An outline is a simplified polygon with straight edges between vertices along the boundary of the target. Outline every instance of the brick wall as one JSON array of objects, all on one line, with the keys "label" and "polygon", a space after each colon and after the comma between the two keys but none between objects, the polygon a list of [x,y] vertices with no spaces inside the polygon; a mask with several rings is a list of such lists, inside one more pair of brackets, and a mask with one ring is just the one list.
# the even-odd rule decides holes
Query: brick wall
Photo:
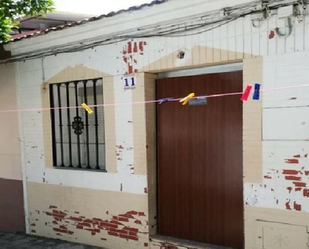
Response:
[{"label": "brick wall", "polygon": [[[166,37],[139,39],[98,47],[80,52],[47,57],[30,61],[18,62],[20,83],[19,108],[37,108],[49,105],[42,89],[44,84],[88,77],[103,76],[105,103],[140,101],[148,100],[154,98],[154,82],[156,73],[163,71],[222,64],[243,61],[244,79],[244,87],[250,83],[261,83],[263,88],[304,84],[307,80],[307,63],[309,44],[308,17],[301,22],[297,18],[293,19],[293,34],[285,39],[280,38],[275,34],[274,29],[283,25],[275,16],[264,22],[257,28],[253,27],[250,15],[222,26],[196,35],[173,38]],[[53,216],[45,214],[54,210],[64,216],[73,216],[75,211],[82,213],[74,218],[88,219],[93,223],[95,218],[100,220],[117,222],[119,215],[127,215],[130,211],[146,213],[141,228],[136,228],[136,216],[128,227],[142,229],[137,235],[138,240],[131,238],[129,245],[133,248],[155,247],[163,248],[164,244],[148,243],[148,233],[155,233],[155,214],[154,111],[153,107],[135,104],[106,107],[108,160],[107,173],[58,170],[52,168],[50,157],[50,147],[48,115],[39,111],[22,113],[24,153],[29,195],[29,214],[37,229],[31,229],[37,234],[89,243],[115,248],[126,240],[120,236],[125,226],[117,227],[115,233],[103,226],[99,233],[95,225],[92,230],[78,229],[79,224],[68,223],[66,231],[64,227],[67,220],[62,218],[60,226]],[[278,231],[285,231],[277,235],[287,236],[296,226],[307,227],[303,220],[308,218],[307,198],[308,160],[307,112],[295,107],[308,105],[308,89],[304,88],[263,94],[260,101],[251,101],[244,103],[244,194],[246,239],[246,248],[260,248],[260,237],[267,242],[270,238],[265,235],[260,236],[260,229],[266,226],[257,220],[267,221]],[[137,84],[135,89],[124,89],[124,78],[132,71]],[[274,110],[278,119],[272,120],[273,115],[265,114],[270,109],[279,107],[281,112]],[[286,118],[290,115],[296,115],[296,124]],[[281,228],[279,223],[283,221],[291,226]],[[305,248],[303,244],[296,244],[290,248]],[[180,51],[185,52],[184,59],[178,55]],[[48,34],[45,38],[41,37],[40,41],[49,39]],[[106,197],[99,197],[97,190]],[[264,137],[268,134],[276,134],[272,137]],[[298,242],[306,240],[304,235]],[[74,191],[74,195],[64,194]],[[287,237],[291,240],[295,241],[294,237]],[[104,201],[105,209],[101,210]],[[106,211],[111,212],[109,217]],[[54,188],[57,194],[53,194]]]}]

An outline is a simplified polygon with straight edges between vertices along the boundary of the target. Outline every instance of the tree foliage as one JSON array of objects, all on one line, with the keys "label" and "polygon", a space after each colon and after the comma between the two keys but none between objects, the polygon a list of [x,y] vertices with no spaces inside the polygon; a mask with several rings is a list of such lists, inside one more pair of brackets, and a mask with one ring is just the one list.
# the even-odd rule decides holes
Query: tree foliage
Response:
[{"label": "tree foliage", "polygon": [[42,14],[46,14],[46,13],[54,10],[53,8],[54,4],[53,0],[0,0],[0,43],[7,41],[11,38],[9,34],[12,29],[13,28],[18,26],[18,22],[14,21],[17,19],[24,16],[36,16]]}]

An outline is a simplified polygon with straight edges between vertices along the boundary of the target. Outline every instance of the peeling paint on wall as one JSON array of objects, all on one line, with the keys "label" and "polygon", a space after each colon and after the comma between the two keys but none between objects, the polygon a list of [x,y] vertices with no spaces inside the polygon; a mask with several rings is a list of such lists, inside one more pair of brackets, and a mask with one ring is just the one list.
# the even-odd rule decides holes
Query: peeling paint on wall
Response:
[{"label": "peeling paint on wall", "polygon": [[[45,226],[50,227],[54,233],[58,236],[69,235],[73,235],[78,230],[82,230],[86,233],[90,233],[92,237],[93,236],[98,236],[104,241],[108,240],[109,236],[117,237],[121,239],[126,240],[138,241],[141,235],[147,234],[147,229],[148,225],[146,219],[146,214],[143,212],[133,211],[129,211],[125,213],[121,214],[115,215],[110,214],[110,212],[106,212],[110,218],[108,219],[97,218],[91,217],[89,218],[85,216],[81,215],[76,211],[70,213],[69,211],[65,210],[60,210],[55,206],[50,205],[48,211],[42,211],[48,218],[43,220],[53,219],[51,222],[45,222]],[[36,221],[31,224],[32,227],[36,227]],[[36,233],[36,231],[32,229],[32,233]],[[41,213],[39,210],[37,213]]]},{"label": "peeling paint on wall", "polygon": [[124,73],[128,74],[137,73],[138,71],[137,67],[138,61],[138,55],[143,55],[144,53],[144,48],[147,44],[147,42],[146,41],[132,42],[131,41],[127,43],[123,49],[122,53],[123,57],[123,62],[125,63],[126,67],[126,72]]}]

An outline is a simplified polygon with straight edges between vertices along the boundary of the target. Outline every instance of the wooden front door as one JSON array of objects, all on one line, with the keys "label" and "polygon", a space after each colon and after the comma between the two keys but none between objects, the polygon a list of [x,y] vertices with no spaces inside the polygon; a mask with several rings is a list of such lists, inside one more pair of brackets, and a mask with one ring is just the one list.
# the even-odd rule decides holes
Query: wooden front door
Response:
[{"label": "wooden front door", "polygon": [[[242,103],[240,99],[241,95],[211,98],[207,99],[207,105],[197,106],[183,106],[178,102],[172,102],[158,105],[157,114],[158,198],[158,233],[162,235],[199,242],[225,246],[240,249],[244,247],[243,188],[242,148]],[[237,72],[211,74],[196,76],[163,79],[157,81],[157,98],[183,97],[193,92],[197,95],[207,95],[242,91],[242,71]]]}]

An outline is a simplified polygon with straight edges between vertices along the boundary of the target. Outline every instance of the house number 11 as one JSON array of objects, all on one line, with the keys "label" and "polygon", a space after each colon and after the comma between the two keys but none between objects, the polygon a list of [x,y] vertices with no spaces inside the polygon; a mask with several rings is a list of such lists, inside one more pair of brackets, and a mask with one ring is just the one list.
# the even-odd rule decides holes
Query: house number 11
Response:
[{"label": "house number 11", "polygon": [[125,83],[125,89],[134,89],[136,86],[136,81],[135,77],[129,77],[124,79]]}]

